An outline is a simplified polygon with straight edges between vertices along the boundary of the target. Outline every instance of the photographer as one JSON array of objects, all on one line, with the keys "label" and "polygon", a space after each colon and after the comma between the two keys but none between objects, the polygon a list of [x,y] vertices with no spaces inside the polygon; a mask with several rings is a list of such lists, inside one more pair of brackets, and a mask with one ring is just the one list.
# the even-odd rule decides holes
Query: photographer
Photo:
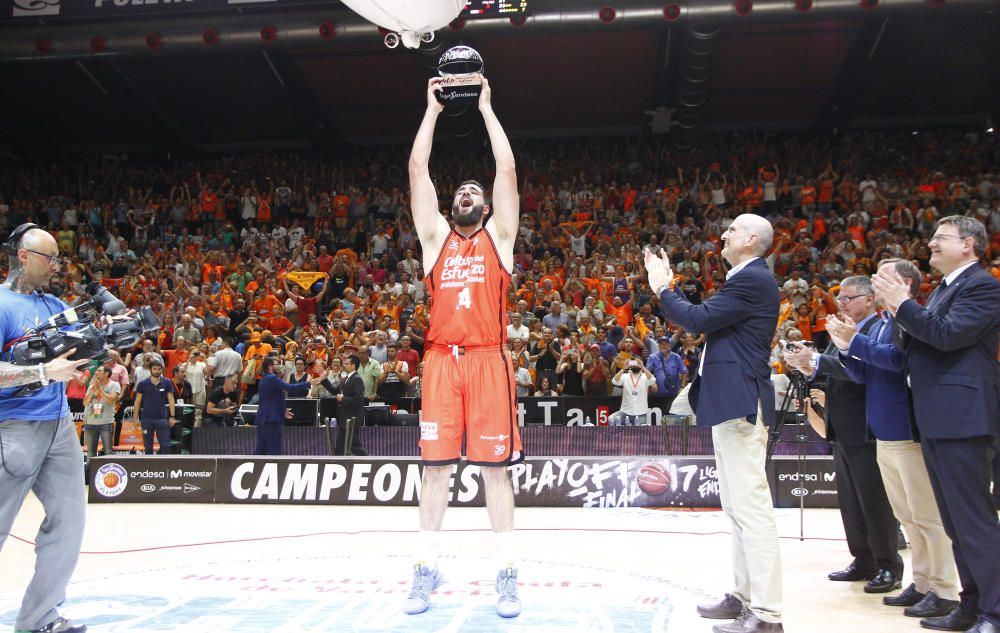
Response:
[{"label": "photographer", "polygon": [[657,390],[655,377],[644,367],[639,359],[632,359],[612,378],[612,384],[622,388],[622,397],[620,409],[609,417],[609,425],[614,426],[626,425],[631,426],[641,425],[645,426],[650,424],[649,417],[648,394]]},{"label": "photographer", "polygon": [[[29,490],[33,490],[45,510],[44,527],[37,535],[35,572],[26,592],[14,628],[25,631],[50,630],[72,633],[83,633],[87,627],[73,624],[58,615],[55,607],[65,600],[65,589],[76,565],[83,536],[85,501],[80,478],[83,466],[82,454],[65,396],[65,383],[80,376],[79,368],[90,360],[69,360],[70,352],[43,364],[14,365],[7,351],[0,364],[0,480],[0,548],[4,542]],[[58,271],[60,263],[55,238],[30,223],[16,228],[6,244],[9,255],[9,274],[0,291],[0,330],[5,348],[30,330],[69,306],[42,290]],[[22,386],[41,383],[41,389],[21,396]]]},{"label": "photographer", "polygon": [[583,396],[583,373],[585,369],[580,352],[574,347],[563,352],[559,364],[556,369],[556,374],[560,376],[562,387],[562,395],[575,396]]}]

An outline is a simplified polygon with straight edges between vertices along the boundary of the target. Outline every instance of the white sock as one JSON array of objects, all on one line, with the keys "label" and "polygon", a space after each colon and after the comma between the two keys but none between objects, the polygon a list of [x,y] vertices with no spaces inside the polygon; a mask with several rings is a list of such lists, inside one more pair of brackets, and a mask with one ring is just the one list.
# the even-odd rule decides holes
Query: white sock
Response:
[{"label": "white sock", "polygon": [[494,532],[494,538],[497,560],[500,569],[517,568],[517,552],[515,542],[515,535],[514,531],[507,531],[505,532]]},{"label": "white sock", "polygon": [[434,570],[437,566],[440,552],[440,531],[426,530],[421,529],[418,533],[417,546],[415,560],[416,564],[427,566],[430,570]]}]

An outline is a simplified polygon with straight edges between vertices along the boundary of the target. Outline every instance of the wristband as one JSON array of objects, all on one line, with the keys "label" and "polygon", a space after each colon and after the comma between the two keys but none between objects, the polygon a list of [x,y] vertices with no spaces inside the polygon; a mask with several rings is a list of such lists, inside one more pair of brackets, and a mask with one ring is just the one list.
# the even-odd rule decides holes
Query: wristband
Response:
[{"label": "wristband", "polygon": [[39,382],[44,386],[50,384],[51,380],[47,377],[44,364],[39,364],[38,366],[39,378]]}]

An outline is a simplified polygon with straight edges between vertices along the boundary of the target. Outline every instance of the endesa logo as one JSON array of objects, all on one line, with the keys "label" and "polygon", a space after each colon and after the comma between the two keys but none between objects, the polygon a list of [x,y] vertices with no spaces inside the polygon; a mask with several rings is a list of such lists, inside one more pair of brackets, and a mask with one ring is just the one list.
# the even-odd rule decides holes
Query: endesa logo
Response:
[{"label": "endesa logo", "polygon": [[164,479],[167,475],[165,471],[154,471],[147,470],[143,471],[135,471],[128,474],[133,478],[152,479]]}]

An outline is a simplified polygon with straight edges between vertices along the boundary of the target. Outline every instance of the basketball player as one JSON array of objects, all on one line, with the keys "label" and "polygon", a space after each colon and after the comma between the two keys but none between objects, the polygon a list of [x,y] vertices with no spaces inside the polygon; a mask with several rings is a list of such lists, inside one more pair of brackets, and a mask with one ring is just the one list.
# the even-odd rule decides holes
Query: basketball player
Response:
[{"label": "basketball player", "polygon": [[506,347],[506,300],[513,264],[513,246],[518,229],[519,206],[513,150],[492,108],[490,83],[483,77],[479,104],[497,163],[492,205],[482,184],[466,180],[455,193],[451,210],[452,227],[441,213],[428,167],[436,121],[443,108],[436,98],[441,79],[435,78],[428,82],[426,111],[415,139],[409,162],[412,213],[417,234],[423,249],[423,265],[432,302],[423,381],[420,448],[424,468],[420,501],[420,548],[414,570],[413,587],[404,609],[409,614],[423,613],[429,606],[429,595],[443,580],[437,568],[438,538],[449,496],[449,481],[455,463],[459,462],[464,435],[468,463],[481,466],[487,509],[501,559],[496,585],[499,596],[496,612],[503,617],[514,617],[520,614],[513,540],[513,493],[506,466],[523,458],[515,412],[514,369]]}]

